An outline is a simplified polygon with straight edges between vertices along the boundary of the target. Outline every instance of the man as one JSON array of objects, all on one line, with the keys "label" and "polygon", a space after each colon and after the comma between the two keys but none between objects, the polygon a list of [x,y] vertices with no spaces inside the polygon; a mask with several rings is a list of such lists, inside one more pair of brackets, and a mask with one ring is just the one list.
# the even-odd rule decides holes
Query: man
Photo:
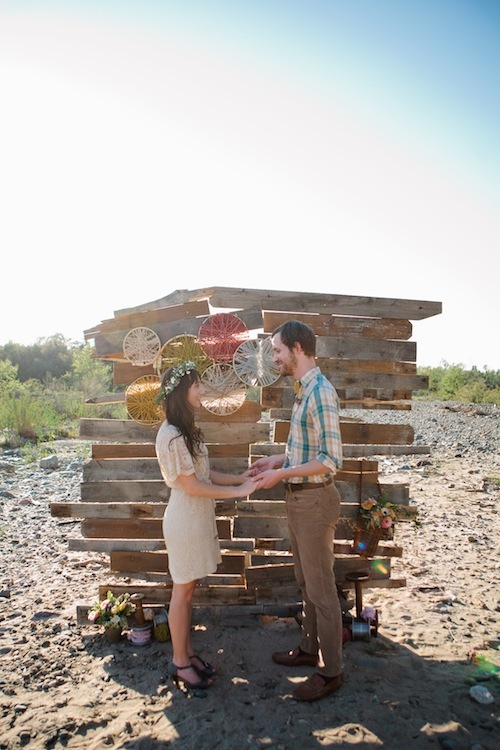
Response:
[{"label": "man", "polygon": [[333,482],[333,475],[342,465],[342,448],[339,424],[339,400],[335,390],[315,363],[316,339],[313,330],[303,323],[291,320],[278,327],[272,334],[273,358],[282,376],[294,376],[298,387],[292,412],[289,435],[285,453],[259,459],[252,465],[252,473],[258,473],[258,489],[269,489],[281,481],[285,482],[287,516],[296,578],[303,596],[302,633],[300,645],[289,652],[274,653],[272,658],[276,663],[288,666],[316,666],[318,670],[294,691],[293,696],[296,700],[309,701],[318,700],[340,688],[343,682],[342,665],[342,617],[334,573],[333,539],[340,512],[340,496]]}]

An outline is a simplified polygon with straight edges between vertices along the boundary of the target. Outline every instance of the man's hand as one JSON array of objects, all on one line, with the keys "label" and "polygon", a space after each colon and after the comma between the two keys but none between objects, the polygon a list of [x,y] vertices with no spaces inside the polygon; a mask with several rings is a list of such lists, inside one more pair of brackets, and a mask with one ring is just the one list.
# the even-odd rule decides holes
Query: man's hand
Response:
[{"label": "man's hand", "polygon": [[269,489],[273,487],[281,481],[282,477],[282,472],[278,469],[268,469],[258,474],[255,478],[256,485],[256,489]]},{"label": "man's hand", "polygon": [[283,453],[271,456],[263,457],[256,460],[244,473],[245,476],[253,477],[258,476],[267,471],[276,469],[282,465],[285,457]]}]

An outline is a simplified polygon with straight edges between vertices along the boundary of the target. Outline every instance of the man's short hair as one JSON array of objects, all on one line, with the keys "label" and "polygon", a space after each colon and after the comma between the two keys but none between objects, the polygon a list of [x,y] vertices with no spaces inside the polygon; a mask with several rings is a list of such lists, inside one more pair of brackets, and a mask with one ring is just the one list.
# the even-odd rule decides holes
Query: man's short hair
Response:
[{"label": "man's short hair", "polygon": [[291,350],[296,343],[300,344],[306,356],[316,356],[316,337],[311,327],[304,323],[294,320],[289,320],[277,327],[273,332],[273,336],[279,333],[282,343]]}]

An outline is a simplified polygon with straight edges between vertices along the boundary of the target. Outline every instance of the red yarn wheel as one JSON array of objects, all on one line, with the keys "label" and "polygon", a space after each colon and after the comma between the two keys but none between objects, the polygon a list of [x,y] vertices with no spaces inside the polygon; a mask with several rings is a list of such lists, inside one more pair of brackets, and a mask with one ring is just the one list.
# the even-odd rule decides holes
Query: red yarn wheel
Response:
[{"label": "red yarn wheel", "polygon": [[198,341],[205,354],[215,362],[228,363],[232,363],[233,356],[238,346],[249,338],[249,332],[247,326],[238,316],[233,313],[218,313],[208,317],[200,327],[198,335]]}]

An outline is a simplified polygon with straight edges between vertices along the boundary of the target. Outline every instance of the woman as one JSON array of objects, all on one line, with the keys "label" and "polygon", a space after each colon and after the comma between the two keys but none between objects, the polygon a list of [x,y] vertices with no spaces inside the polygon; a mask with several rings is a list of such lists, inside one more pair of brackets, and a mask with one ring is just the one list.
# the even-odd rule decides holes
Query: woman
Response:
[{"label": "woman", "polygon": [[190,639],[192,614],[192,600],[197,580],[215,571],[221,559],[215,515],[215,499],[246,497],[255,489],[255,481],[245,476],[224,474],[210,469],[208,454],[201,431],[195,424],[194,410],[200,407],[205,389],[193,362],[188,361],[168,369],[163,375],[160,396],[165,412],[165,420],[160,427],[156,441],[156,451],[162,475],[171,492],[163,522],[163,531],[168,555],[169,571],[174,583],[169,608],[169,624],[174,655],[169,670],[177,685],[181,681],[189,687],[206,688],[215,669],[194,652]]}]

